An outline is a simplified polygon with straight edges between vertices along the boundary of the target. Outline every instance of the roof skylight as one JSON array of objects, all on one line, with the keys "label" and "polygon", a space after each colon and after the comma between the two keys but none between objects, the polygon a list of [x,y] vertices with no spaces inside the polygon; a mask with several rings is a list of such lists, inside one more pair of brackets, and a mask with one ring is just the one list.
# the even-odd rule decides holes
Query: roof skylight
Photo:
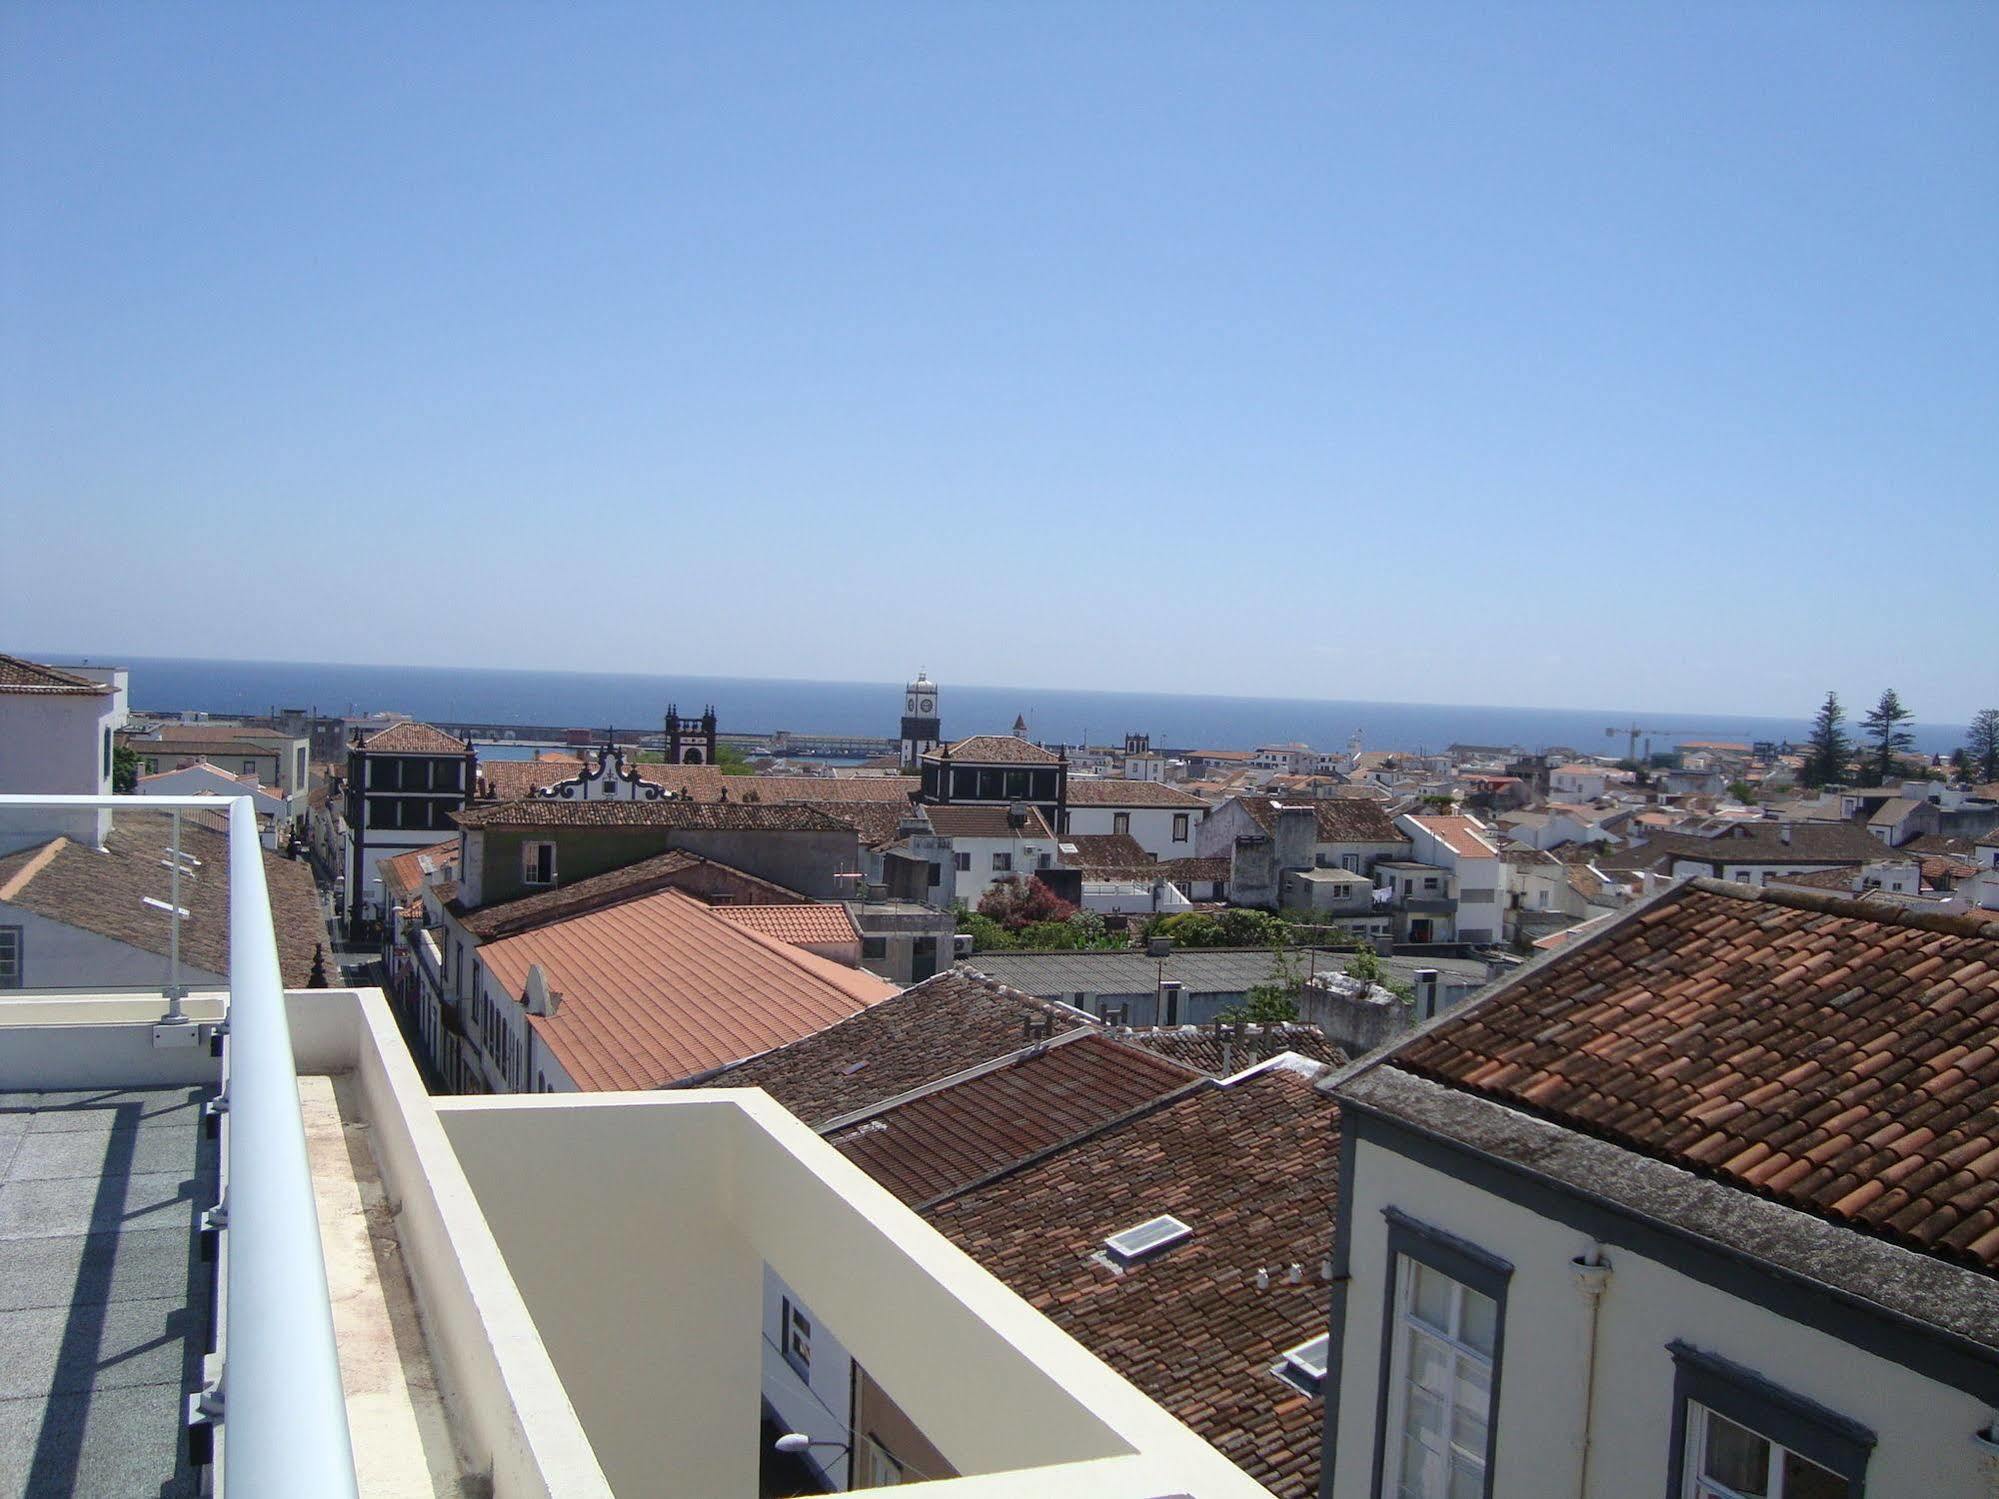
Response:
[{"label": "roof skylight", "polygon": [[1129,1265],[1156,1254],[1191,1236],[1192,1227],[1172,1215],[1161,1215],[1108,1237],[1104,1242],[1111,1254],[1120,1264]]}]

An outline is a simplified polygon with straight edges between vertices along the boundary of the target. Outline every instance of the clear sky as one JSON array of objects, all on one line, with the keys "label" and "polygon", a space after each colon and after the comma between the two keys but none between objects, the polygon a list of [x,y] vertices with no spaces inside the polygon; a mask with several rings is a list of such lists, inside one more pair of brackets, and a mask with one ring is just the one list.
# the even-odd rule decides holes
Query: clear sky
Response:
[{"label": "clear sky", "polygon": [[919,663],[955,682],[1804,714],[1832,687],[1858,709],[1891,683],[1926,721],[1962,721],[1999,693],[1999,5],[1973,4],[1076,5],[79,5],[14,2],[0,13],[0,491],[13,524],[0,568],[0,648],[896,680]]}]

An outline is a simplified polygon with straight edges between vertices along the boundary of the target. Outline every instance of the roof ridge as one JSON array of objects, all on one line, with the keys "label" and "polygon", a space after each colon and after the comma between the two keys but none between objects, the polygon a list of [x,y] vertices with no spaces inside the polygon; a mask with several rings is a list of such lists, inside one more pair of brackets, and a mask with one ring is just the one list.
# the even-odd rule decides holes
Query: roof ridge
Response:
[{"label": "roof ridge", "polygon": [[958,1071],[925,1081],[901,1093],[831,1118],[813,1128],[822,1136],[852,1126],[878,1114],[1001,1069],[1043,1055],[1052,1047],[1072,1044],[1093,1034],[1102,1035],[1101,1029],[1077,1027],[1065,1032],[1029,1042],[1013,1050],[972,1064]]},{"label": "roof ridge", "polygon": [[12,901],[71,841],[65,835],[58,835],[40,848],[0,887],[0,901]]},{"label": "roof ridge", "polygon": [[1999,919],[1986,919],[1982,914],[1930,912],[1848,896],[1830,895],[1793,887],[1778,889],[1698,876],[1686,882],[1688,888],[1749,903],[1764,903],[1890,925],[1898,925],[1950,935],[1999,940]]},{"label": "roof ridge", "polygon": [[[835,989],[848,999],[860,999],[858,995],[814,964],[830,964],[831,960],[822,958],[747,926],[723,919],[715,914],[715,908],[672,886],[667,886],[651,895],[667,895],[678,899],[700,913],[716,927],[744,937],[774,955],[821,987]],[[866,970],[856,968],[848,971],[863,975]],[[869,1006],[880,1000],[866,1001]]]},{"label": "roof ridge", "polygon": [[962,1185],[911,1205],[913,1211],[922,1214],[949,1201],[981,1189],[1046,1160],[1061,1152],[1085,1143],[1206,1091],[1220,1091],[1223,1085],[1220,1080],[1203,1073],[1183,1086],[1160,1095],[1111,1118],[987,1173]]}]

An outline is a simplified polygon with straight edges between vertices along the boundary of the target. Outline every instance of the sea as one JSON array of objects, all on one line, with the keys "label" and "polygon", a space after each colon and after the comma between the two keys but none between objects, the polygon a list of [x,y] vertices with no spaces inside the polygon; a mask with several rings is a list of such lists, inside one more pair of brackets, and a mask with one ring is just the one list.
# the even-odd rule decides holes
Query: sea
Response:
[{"label": "sea", "polygon": [[[130,703],[137,710],[252,714],[288,706],[348,715],[388,709],[428,720],[656,729],[670,703],[685,715],[713,705],[723,732],[792,732],[893,737],[898,731],[904,684],[685,676],[68,655],[58,652],[37,657],[58,664],[121,664],[130,667]],[[1249,749],[1263,744],[1300,742],[1322,749],[1344,748],[1357,731],[1365,748],[1425,752],[1460,743],[1539,751],[1556,746],[1591,753],[1625,754],[1630,726],[1639,727],[1638,744],[1661,751],[1685,739],[1803,741],[1809,719],[1618,708],[1583,710],[954,685],[940,680],[939,711],[946,736],[1010,731],[1017,715],[1026,718],[1031,738],[1052,744],[1121,744],[1127,734],[1146,734],[1160,747]],[[1945,754],[1965,741],[1963,725],[1912,724],[1918,750]]]}]

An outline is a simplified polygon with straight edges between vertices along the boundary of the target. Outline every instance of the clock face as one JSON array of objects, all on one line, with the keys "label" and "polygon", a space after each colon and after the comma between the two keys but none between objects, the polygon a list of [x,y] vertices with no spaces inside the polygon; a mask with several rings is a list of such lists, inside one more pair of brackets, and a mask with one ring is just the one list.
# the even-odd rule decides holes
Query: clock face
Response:
[{"label": "clock face", "polygon": [[933,706],[933,700],[927,697],[921,700],[921,711],[927,713],[931,711]]},{"label": "clock face", "polygon": [[908,711],[913,712],[916,710],[916,699],[912,697],[908,699]]}]

